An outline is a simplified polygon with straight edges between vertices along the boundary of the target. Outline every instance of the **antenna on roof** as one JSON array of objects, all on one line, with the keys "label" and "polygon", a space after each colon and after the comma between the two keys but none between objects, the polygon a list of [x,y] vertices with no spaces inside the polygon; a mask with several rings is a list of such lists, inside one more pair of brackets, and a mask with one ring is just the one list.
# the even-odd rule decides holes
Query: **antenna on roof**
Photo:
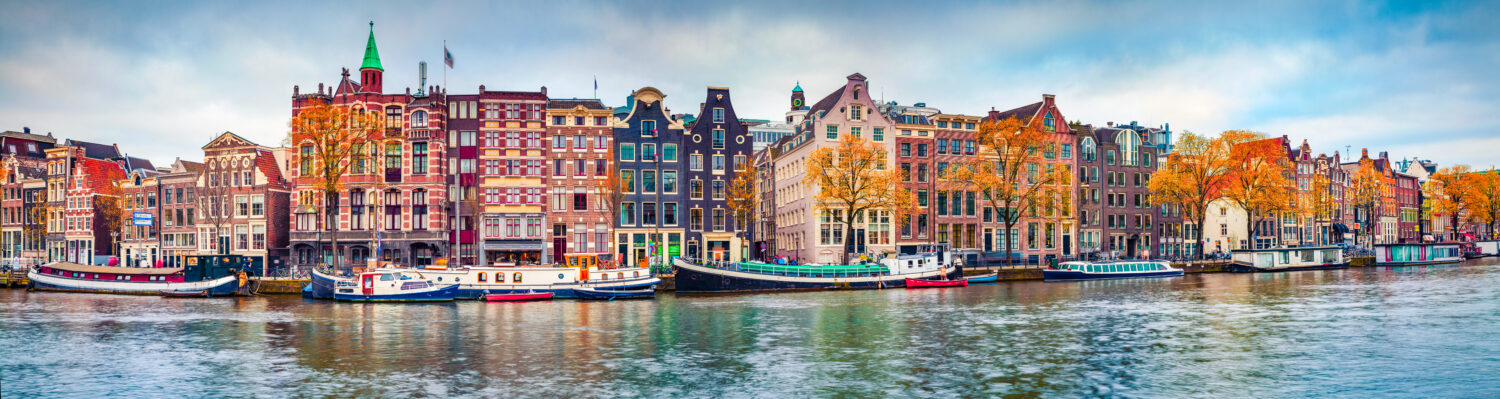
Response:
[{"label": "antenna on roof", "polygon": [[426,86],[427,78],[427,64],[424,60],[419,63],[419,79],[421,83],[419,86],[418,95],[422,95],[423,93],[422,88]]}]

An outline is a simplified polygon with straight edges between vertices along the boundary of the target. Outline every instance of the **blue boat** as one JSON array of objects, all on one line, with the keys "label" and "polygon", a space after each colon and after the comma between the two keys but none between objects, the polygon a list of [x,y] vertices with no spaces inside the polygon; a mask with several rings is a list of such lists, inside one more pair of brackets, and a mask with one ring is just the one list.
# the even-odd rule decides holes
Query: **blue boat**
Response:
[{"label": "blue boat", "polygon": [[785,291],[844,289],[876,289],[905,287],[907,279],[936,280],[956,280],[962,278],[962,269],[944,244],[922,246],[916,254],[888,256],[871,263],[847,265],[780,265],[755,262],[724,262],[696,263],[680,258],[674,261],[677,293]]},{"label": "blue boat", "polygon": [[998,272],[994,273],[971,277],[967,277],[966,279],[970,284],[987,283],[994,283],[998,281]]},{"label": "blue boat", "polygon": [[1185,273],[1180,269],[1172,268],[1168,262],[1162,261],[1119,261],[1115,262],[1064,262],[1054,267],[1043,270],[1044,281],[1107,279],[1165,277],[1181,276]]},{"label": "blue boat", "polygon": [[354,280],[337,281],[333,295],[335,300],[355,302],[432,302],[453,301],[458,291],[458,284],[438,285],[413,273],[397,271],[377,271],[359,274]]},{"label": "blue boat", "polygon": [[631,290],[614,290],[583,288],[573,288],[574,296],[579,299],[613,300],[616,299],[650,299],[655,297],[655,289]]}]

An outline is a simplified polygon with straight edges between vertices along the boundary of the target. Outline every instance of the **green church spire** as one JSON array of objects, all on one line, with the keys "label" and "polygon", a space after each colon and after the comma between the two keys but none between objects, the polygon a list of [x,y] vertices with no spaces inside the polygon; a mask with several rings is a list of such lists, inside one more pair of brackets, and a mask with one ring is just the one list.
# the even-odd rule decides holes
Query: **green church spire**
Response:
[{"label": "green church spire", "polygon": [[381,64],[373,32],[373,20],[370,23],[370,32],[367,44],[361,69],[371,68],[383,71],[383,68]]}]

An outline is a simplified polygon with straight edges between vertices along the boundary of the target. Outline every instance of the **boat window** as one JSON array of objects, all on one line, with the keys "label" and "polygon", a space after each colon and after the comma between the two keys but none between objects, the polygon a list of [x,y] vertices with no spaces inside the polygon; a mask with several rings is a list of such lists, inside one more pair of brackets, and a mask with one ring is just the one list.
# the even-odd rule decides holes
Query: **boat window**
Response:
[{"label": "boat window", "polygon": [[1302,262],[1313,262],[1314,251],[1297,251],[1300,253]]},{"label": "boat window", "polygon": [[617,279],[623,279],[623,272],[619,272],[618,274],[617,272]]},{"label": "boat window", "polygon": [[522,281],[522,276],[521,272],[514,272],[513,275],[513,282],[516,283],[521,283]]},{"label": "boat window", "polygon": [[394,280],[394,276],[389,274],[383,274],[381,275],[380,276],[379,281],[392,281]]},{"label": "boat window", "polygon": [[477,278],[478,276],[478,282],[482,283],[487,282],[487,278],[485,273],[481,272],[479,272]]}]

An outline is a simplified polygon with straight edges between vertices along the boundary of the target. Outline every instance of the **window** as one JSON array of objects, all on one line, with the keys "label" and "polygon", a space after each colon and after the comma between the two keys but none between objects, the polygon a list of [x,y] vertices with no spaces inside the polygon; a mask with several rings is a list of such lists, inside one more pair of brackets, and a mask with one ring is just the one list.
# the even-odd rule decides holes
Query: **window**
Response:
[{"label": "window", "polygon": [[401,221],[401,195],[399,191],[392,189],[385,192],[383,200],[386,215],[385,226],[386,230],[399,230]]},{"label": "window", "polygon": [[924,143],[919,143],[917,146],[917,157],[923,158],[927,158],[928,145]]},{"label": "window", "polygon": [[725,156],[722,154],[715,154],[711,157],[712,163],[712,171],[723,171],[726,169],[725,164]]},{"label": "window", "polygon": [[723,180],[714,180],[712,183],[712,199],[717,200],[721,200],[725,199],[725,192],[724,190],[725,186]]},{"label": "window", "polygon": [[301,152],[299,158],[299,174],[302,176],[310,176],[314,174],[313,169],[314,154],[312,145],[305,145],[301,147]]},{"label": "window", "polygon": [[656,156],[656,145],[653,143],[641,143],[641,161],[648,162],[653,162],[657,161]]},{"label": "window", "polygon": [[413,154],[413,163],[412,174],[419,175],[427,174],[428,165],[427,154],[427,143],[422,142],[412,144]]},{"label": "window", "polygon": [[653,137],[657,135],[656,121],[652,120],[642,120],[640,127],[641,131],[640,135],[643,137]]},{"label": "window", "polygon": [[262,216],[265,214],[264,201],[264,195],[257,194],[250,196],[250,216]]},{"label": "window", "polygon": [[594,120],[594,125],[599,126],[603,126],[607,124],[607,122],[606,117],[595,117]]},{"label": "window", "polygon": [[883,128],[873,128],[872,140],[878,142],[882,142],[884,139],[884,132]]},{"label": "window", "polygon": [[677,178],[677,171],[669,170],[664,170],[662,173],[662,189],[664,193],[673,194],[677,192],[676,186]]},{"label": "window", "polygon": [[826,128],[826,138],[829,140],[838,140],[838,125],[828,125]]},{"label": "window", "polygon": [[715,208],[713,211],[713,227],[714,231],[724,231],[726,227],[725,209],[721,208]]},{"label": "window", "polygon": [[700,179],[694,179],[690,181],[690,188],[689,193],[691,199],[703,199],[703,181]]},{"label": "window", "polygon": [[945,154],[947,151],[948,139],[937,139],[936,142],[935,152],[938,154]]},{"label": "window", "polygon": [[630,143],[622,143],[619,150],[620,156],[620,161],[635,161],[635,149],[634,144]]},{"label": "window", "polygon": [[636,191],[635,186],[635,170],[620,170],[621,182],[624,187],[624,192],[628,193],[632,193]]},{"label": "window", "polygon": [[725,131],[721,129],[712,129],[712,149],[723,149],[725,145]]},{"label": "window", "polygon": [[419,110],[412,113],[411,128],[424,128],[428,126],[427,112]]},{"label": "window", "polygon": [[857,105],[850,105],[849,110],[849,119],[853,121],[857,121],[862,120],[863,112],[863,106],[855,104]]},{"label": "window", "polygon": [[427,191],[423,189],[415,189],[412,193],[412,204],[413,224],[412,228],[415,230],[426,230],[428,226],[428,206]]},{"label": "window", "polygon": [[642,217],[641,222],[645,225],[653,225],[657,224],[657,210],[656,203],[652,202],[644,202],[641,209]]},{"label": "window", "polygon": [[862,132],[862,128],[860,127],[851,127],[850,131],[852,136],[857,139],[861,138]]},{"label": "window", "polygon": [[620,225],[635,225],[635,217],[634,202],[624,202],[620,204]]},{"label": "window", "polygon": [[703,170],[703,164],[702,159],[703,159],[701,154],[690,154],[690,170],[699,171]]},{"label": "window", "polygon": [[555,125],[563,125],[564,123],[564,117],[560,116],[553,116],[552,119],[552,124]]},{"label": "window", "polygon": [[677,216],[678,214],[678,203],[669,202],[667,203],[663,203],[663,211],[662,224],[668,226],[674,226],[678,224]]},{"label": "window", "polygon": [[459,146],[476,146],[476,133],[473,131],[464,131],[459,133]]},{"label": "window", "polygon": [[909,157],[912,155],[912,151],[911,143],[901,143],[899,149],[901,157]]},{"label": "window", "polygon": [[667,162],[677,162],[677,144],[673,143],[664,143],[663,146],[662,157],[662,161]]},{"label": "window", "polygon": [[573,195],[573,210],[588,210],[587,201],[587,194],[582,192],[574,192]]},{"label": "window", "polygon": [[651,170],[641,170],[642,184],[642,193],[656,193],[656,172]]},{"label": "window", "polygon": [[715,108],[712,110],[713,122],[718,123],[723,123],[725,115],[723,108]]}]

